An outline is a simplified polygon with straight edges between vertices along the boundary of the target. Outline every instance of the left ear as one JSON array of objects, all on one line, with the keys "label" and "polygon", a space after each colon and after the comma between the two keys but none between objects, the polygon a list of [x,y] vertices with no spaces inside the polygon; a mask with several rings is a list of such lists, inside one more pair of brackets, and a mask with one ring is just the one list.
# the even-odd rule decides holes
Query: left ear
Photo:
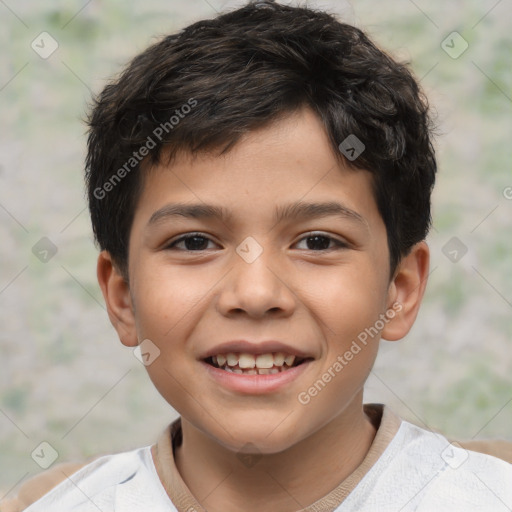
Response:
[{"label": "left ear", "polygon": [[391,318],[382,331],[381,338],[391,341],[395,341],[404,337],[410,330],[417,316],[422,301],[428,278],[430,255],[428,245],[423,241],[413,246],[409,254],[402,259],[389,286],[388,299],[388,311],[395,311],[395,316]]}]

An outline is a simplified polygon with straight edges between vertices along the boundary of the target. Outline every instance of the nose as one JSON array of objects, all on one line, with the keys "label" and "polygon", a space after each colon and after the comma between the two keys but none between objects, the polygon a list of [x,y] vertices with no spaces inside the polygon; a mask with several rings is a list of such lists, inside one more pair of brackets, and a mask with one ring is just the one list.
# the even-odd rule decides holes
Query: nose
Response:
[{"label": "nose", "polygon": [[296,306],[296,297],[293,292],[291,283],[287,281],[287,276],[280,272],[275,260],[267,251],[263,252],[255,261],[248,262],[235,253],[233,257],[234,261],[231,270],[226,277],[221,291],[218,297],[217,306],[218,311],[225,316],[246,315],[253,318],[263,318],[267,316],[281,316],[285,317],[291,315]]}]

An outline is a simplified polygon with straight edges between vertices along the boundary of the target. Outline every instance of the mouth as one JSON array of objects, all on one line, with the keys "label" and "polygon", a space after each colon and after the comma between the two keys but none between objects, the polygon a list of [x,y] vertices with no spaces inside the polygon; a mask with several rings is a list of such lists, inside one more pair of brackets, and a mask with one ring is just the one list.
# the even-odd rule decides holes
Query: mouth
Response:
[{"label": "mouth", "polygon": [[300,357],[295,355],[282,352],[273,352],[258,354],[229,352],[229,353],[213,355],[204,359],[204,362],[215,368],[231,373],[242,375],[275,375],[286,372],[314,359],[310,357]]}]

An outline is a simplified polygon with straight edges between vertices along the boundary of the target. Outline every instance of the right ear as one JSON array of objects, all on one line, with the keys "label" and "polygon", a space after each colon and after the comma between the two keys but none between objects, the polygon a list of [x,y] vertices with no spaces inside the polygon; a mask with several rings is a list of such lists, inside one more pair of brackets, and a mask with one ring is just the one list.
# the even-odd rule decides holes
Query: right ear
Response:
[{"label": "right ear", "polygon": [[120,340],[124,345],[133,347],[138,345],[134,312],[129,285],[113,261],[110,254],[106,251],[102,251],[99,255],[97,265],[97,277],[107,308],[110,321],[117,332]]}]

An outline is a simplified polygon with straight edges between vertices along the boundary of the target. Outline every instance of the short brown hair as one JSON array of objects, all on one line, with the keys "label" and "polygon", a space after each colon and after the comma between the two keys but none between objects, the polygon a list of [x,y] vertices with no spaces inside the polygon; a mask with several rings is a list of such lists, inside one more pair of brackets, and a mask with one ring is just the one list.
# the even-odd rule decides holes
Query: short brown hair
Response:
[{"label": "short brown hair", "polygon": [[[229,151],[244,133],[266,125],[305,106],[311,108],[322,121],[335,153],[353,169],[367,169],[372,173],[375,199],[387,230],[391,272],[412,246],[426,237],[431,223],[430,198],[435,179],[436,163],[432,140],[432,125],[427,102],[407,65],[397,62],[379,48],[358,28],[341,22],[328,13],[307,8],[285,6],[269,1],[258,1],[212,19],[197,22],[155,44],[133,59],[118,78],[106,86],[96,99],[90,114],[86,177],[93,230],[100,248],[108,251],[123,273],[127,276],[128,245],[131,226],[142,183],[140,163],[143,157],[154,163],[159,161],[164,147],[173,155],[180,149],[192,152]],[[364,151],[355,160],[347,159],[338,146],[351,134],[364,144]]]}]

